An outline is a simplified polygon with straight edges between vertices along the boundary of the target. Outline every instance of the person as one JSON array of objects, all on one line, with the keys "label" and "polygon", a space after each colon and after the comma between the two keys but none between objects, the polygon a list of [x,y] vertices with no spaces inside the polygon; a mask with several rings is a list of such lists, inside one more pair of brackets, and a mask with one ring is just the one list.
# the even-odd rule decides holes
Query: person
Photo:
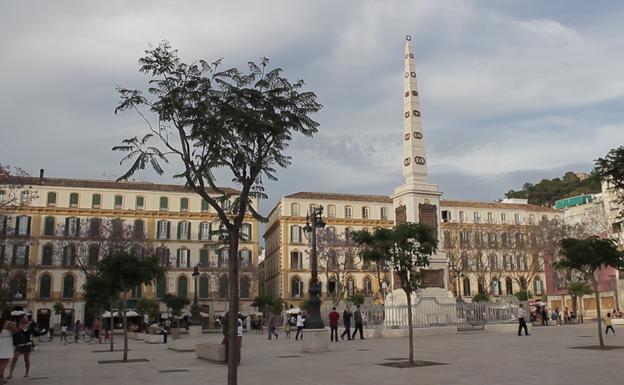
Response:
[{"label": "person", "polygon": [[344,340],[344,336],[346,335],[349,341],[350,339],[351,341],[350,326],[351,322],[352,314],[349,309],[349,307],[347,307],[343,312],[343,320],[344,330],[342,334],[341,335],[341,339]]},{"label": "person", "polygon": [[4,377],[4,372],[7,365],[14,354],[13,338],[13,334],[17,332],[17,328],[15,322],[8,320],[0,323],[1,330],[0,328],[0,384],[6,384],[7,382]]},{"label": "person", "polygon": [[270,314],[269,316],[268,335],[268,340],[271,340],[273,335],[274,335],[277,340],[279,336],[276,332],[276,318],[277,318],[274,314]]},{"label": "person", "polygon": [[552,311],[551,316],[551,318],[554,322],[556,325],[560,325],[559,314],[559,308],[557,307]]},{"label": "person", "polygon": [[77,320],[75,324],[74,329],[75,342],[78,343],[80,338],[80,334],[82,330],[82,325],[80,321],[81,320]]},{"label": "person", "polygon": [[110,337],[109,329],[110,328],[106,327],[104,329],[104,340],[105,342],[109,341]]},{"label": "person", "polygon": [[570,313],[568,308],[567,305],[564,309],[563,317],[564,319],[564,323],[567,324],[570,322]]},{"label": "person", "polygon": [[25,373],[24,377],[29,377],[29,373],[31,365],[30,358],[30,354],[32,350],[31,331],[27,317],[22,317],[19,323],[17,332],[13,334],[14,355],[11,363],[9,375],[6,379],[11,379],[20,356],[23,355],[25,364]]},{"label": "person", "polygon": [[99,319],[96,318],[93,324],[94,336],[98,339],[99,343],[103,343],[102,342],[100,335],[100,327],[101,327]]},{"label": "person", "polygon": [[549,326],[548,319],[548,314],[546,306],[544,305],[541,310],[541,322],[542,326]]},{"label": "person", "polygon": [[607,314],[604,320],[606,327],[605,334],[608,334],[609,329],[610,330],[615,334],[615,332],[612,325],[612,317],[611,319],[612,313],[607,313]]},{"label": "person", "polygon": [[518,332],[518,336],[522,336],[522,331],[524,328],[525,336],[531,335],[528,332],[528,328],[525,320],[527,316],[527,313],[523,306],[523,304],[519,304],[517,315],[519,322]]},{"label": "person", "polygon": [[303,317],[302,312],[299,312],[297,316],[296,323],[297,331],[295,340],[299,340],[299,337],[300,335],[302,340],[303,338],[303,334],[304,322],[305,322]]},{"label": "person", "polygon": [[291,326],[292,320],[290,316],[288,316],[286,322],[284,322],[284,326],[285,336],[286,339],[290,339],[291,331]]},{"label": "person", "polygon": [[355,337],[359,329],[360,340],[361,339],[362,340],[366,339],[363,336],[363,320],[360,308],[360,304],[356,306],[356,310],[354,313],[354,317],[355,327],[354,331],[352,335],[352,339],[355,339]]},{"label": "person", "polygon": [[333,307],[331,312],[329,314],[330,327],[331,333],[330,340],[333,341],[338,342],[338,329],[340,314],[336,311],[336,307]]}]

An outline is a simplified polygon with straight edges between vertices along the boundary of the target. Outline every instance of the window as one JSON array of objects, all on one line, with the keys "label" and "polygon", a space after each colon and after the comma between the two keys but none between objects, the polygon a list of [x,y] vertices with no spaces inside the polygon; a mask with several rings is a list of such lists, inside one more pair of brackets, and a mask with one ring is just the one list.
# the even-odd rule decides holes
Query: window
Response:
[{"label": "window", "polygon": [[464,211],[460,211],[459,214],[459,218],[461,223],[465,222],[466,218],[465,213]]},{"label": "window", "polygon": [[189,249],[183,248],[177,250],[176,267],[181,268],[189,268],[190,266],[190,253]]},{"label": "window", "polygon": [[488,239],[488,243],[489,247],[493,248],[497,247],[497,237],[496,233],[488,233],[487,235]]},{"label": "window", "polygon": [[159,207],[161,211],[169,210],[168,209],[168,198],[166,197],[160,197],[159,202]]},{"label": "window", "polygon": [[541,296],[543,293],[543,287],[541,279],[539,277],[534,280],[534,291],[536,295]]},{"label": "window", "polygon": [[65,236],[74,237],[78,237],[80,233],[80,219],[75,217],[67,217],[65,223]]},{"label": "window", "polygon": [[161,220],[157,222],[157,239],[161,240],[165,240],[170,238],[170,221]]},{"label": "window", "polygon": [[182,276],[178,279],[177,292],[178,297],[183,298],[188,298],[188,281],[186,277]]},{"label": "window", "polygon": [[224,275],[219,278],[219,297],[222,298],[228,298],[229,296],[229,282],[227,276]]},{"label": "window", "polygon": [[487,223],[489,224],[493,224],[494,222],[494,217],[492,212],[488,212],[487,215]]},{"label": "window", "polygon": [[252,256],[251,250],[244,249],[239,251],[240,264],[241,268],[249,268],[251,265],[251,254]]},{"label": "window", "polygon": [[380,210],[380,216],[381,220],[387,220],[388,218],[388,209],[385,207],[381,207]]},{"label": "window", "polygon": [[349,277],[346,282],[346,289],[348,296],[352,296],[354,294],[355,290],[355,283],[352,277]]},{"label": "window", "polygon": [[63,283],[63,288],[62,295],[63,293],[63,298],[68,299],[72,299],[74,296],[74,284],[75,284],[73,275],[68,274],[64,276]]},{"label": "window", "polygon": [[345,218],[349,219],[352,218],[352,207],[350,206],[346,206],[344,209],[345,215],[344,213]]},{"label": "window", "polygon": [[327,210],[327,214],[328,218],[334,218],[336,214],[336,207],[333,205],[328,205]]},{"label": "window", "polygon": [[78,207],[79,196],[78,193],[70,193],[70,207],[74,208]]},{"label": "window", "polygon": [[77,254],[77,249],[76,245],[72,244],[63,247],[63,251],[62,264],[64,266],[73,266],[76,264]]},{"label": "window", "polygon": [[209,265],[209,250],[205,248],[201,249],[200,250],[199,259],[199,263],[200,267],[208,267]]},{"label": "window", "polygon": [[504,224],[506,223],[506,215],[505,213],[501,213],[500,215],[501,219],[501,223]]},{"label": "window", "polygon": [[303,268],[302,253],[298,251],[294,251],[290,253],[290,265],[291,269],[299,270]]},{"label": "window", "polygon": [[231,202],[229,200],[225,199],[224,198],[221,202],[221,207],[222,205],[223,210],[228,211],[230,211],[229,210],[231,206]]},{"label": "window", "polygon": [[441,214],[442,221],[446,223],[451,221],[451,212],[448,210],[443,210],[442,209]]},{"label": "window", "polygon": [[92,218],[90,218],[89,223],[88,237],[97,237],[100,235],[101,225],[101,219],[96,217]]},{"label": "window", "polygon": [[210,240],[211,236],[211,224],[208,222],[201,222],[199,226],[198,236],[199,240]]},{"label": "window", "polygon": [[521,224],[521,218],[520,214],[516,213],[515,215],[514,213],[514,220],[515,224]]},{"label": "window", "polygon": [[478,231],[476,232],[475,233],[475,243],[477,247],[481,247],[484,246],[484,235],[482,232]]},{"label": "window", "polygon": [[240,238],[241,241],[250,242],[252,241],[251,230],[252,229],[251,224],[245,223],[241,225]]},{"label": "window", "polygon": [[209,278],[204,275],[199,278],[199,290],[198,297],[204,299],[209,298]]},{"label": "window", "polygon": [[122,209],[123,203],[123,197],[120,195],[115,195],[114,198],[114,208],[117,209]]},{"label": "window", "polygon": [[93,267],[97,265],[99,258],[99,245],[97,244],[90,244],[88,247],[88,265]]},{"label": "window", "polygon": [[513,295],[513,286],[512,279],[509,277],[508,276],[505,280],[506,292],[507,295]]},{"label": "window", "polygon": [[508,233],[503,233],[501,234],[501,238],[502,246],[504,247],[508,247],[510,246],[510,242],[509,235]]},{"label": "window", "polygon": [[520,233],[516,233],[515,236],[515,241],[516,247],[523,247],[524,245],[524,234]]},{"label": "window", "polygon": [[170,257],[170,251],[168,248],[164,247],[160,247],[156,248],[156,254],[159,258],[162,266],[168,267],[170,263],[169,261]]},{"label": "window", "polygon": [[369,211],[370,211],[368,207],[362,207],[362,218],[365,219],[369,219]]},{"label": "window", "polygon": [[489,256],[490,262],[490,267],[491,271],[496,271],[499,269],[497,257],[495,255],[491,255]]},{"label": "window", "polygon": [[30,202],[30,192],[26,190],[21,192],[21,199],[20,201],[22,205],[28,205]]},{"label": "window", "polygon": [[460,247],[465,248],[469,248],[470,246],[469,236],[469,232],[465,231],[460,231],[459,235],[460,237]]},{"label": "window", "polygon": [[452,242],[451,235],[450,231],[444,231],[443,236],[444,247],[445,249],[449,249],[452,248]]},{"label": "window", "polygon": [[137,299],[141,298],[142,296],[142,285],[139,284],[132,287],[131,291],[130,298]]},{"label": "window", "polygon": [[30,235],[31,217],[27,216],[18,216],[16,218],[15,235],[18,236],[26,236]]},{"label": "window", "polygon": [[501,295],[502,291],[501,282],[497,278],[493,278],[491,285],[492,285],[492,294],[496,296],[497,296]]},{"label": "window", "polygon": [[329,279],[327,287],[327,291],[328,295],[333,296],[336,294],[336,290],[337,284],[336,279],[333,277]]},{"label": "window", "polygon": [[190,222],[184,221],[178,223],[177,238],[177,239],[182,240],[189,240],[190,238],[190,229],[191,225]]},{"label": "window", "polygon": [[301,235],[302,230],[300,226],[296,225],[292,225],[290,229],[291,235],[290,233],[291,243],[301,243],[302,241],[302,233]]},{"label": "window", "polygon": [[116,219],[111,220],[111,238],[116,240],[123,239],[124,237],[124,220],[119,218],[114,218]]},{"label": "window", "polygon": [[15,245],[17,246],[13,246],[13,255],[12,264],[18,266],[27,266],[28,262],[29,246],[19,245]]},{"label": "window", "polygon": [[51,279],[50,275],[46,274],[44,274],[40,277],[39,284],[39,298],[46,299],[51,298]]},{"label": "window", "polygon": [[158,298],[162,298],[166,296],[167,287],[166,278],[164,277],[162,278],[157,279],[156,284],[156,297]]},{"label": "window", "polygon": [[57,197],[56,192],[48,192],[47,197],[47,206],[52,207],[56,206],[56,199]]},{"label": "window", "polygon": [[137,196],[135,199],[135,209],[138,210],[143,210],[145,205],[145,198],[142,196]]},{"label": "window", "polygon": [[140,219],[136,219],[134,222],[133,229],[133,238],[136,240],[140,240],[145,238],[145,236],[144,221]]},{"label": "window", "polygon": [[181,198],[180,201],[180,211],[185,212],[189,211],[189,202],[188,198]]},{"label": "window", "polygon": [[534,225],[535,223],[535,216],[532,214],[530,214],[529,217],[529,223],[530,225]]},{"label": "window", "polygon": [[53,254],[54,250],[53,245],[48,243],[48,244],[44,245],[42,250],[42,254],[41,265],[46,266],[51,266],[53,263]]},{"label": "window", "polygon": [[470,279],[467,277],[463,279],[463,296],[471,296],[471,288]]},{"label": "window", "polygon": [[302,298],[303,296],[303,283],[298,277],[294,277],[291,281],[291,297],[294,298]]},{"label": "window", "polygon": [[101,206],[101,195],[99,194],[93,194],[92,197],[92,208],[100,208]]},{"label": "window", "polygon": [[481,219],[481,215],[480,212],[473,212],[473,219],[474,223],[480,223]]},{"label": "window", "polygon": [[297,203],[291,203],[291,216],[300,216],[300,205]]},{"label": "window", "polygon": [[363,289],[364,295],[368,296],[372,295],[373,291],[372,285],[372,281],[369,277],[365,277],[363,281]]},{"label": "window", "polygon": [[218,251],[217,264],[219,268],[226,268],[229,264],[229,251],[227,248],[223,248]]},{"label": "window", "polygon": [[4,202],[6,199],[6,191],[4,190],[0,190],[0,202]]},{"label": "window", "polygon": [[55,234],[55,219],[53,216],[49,216],[45,218],[44,223],[44,235],[49,236],[54,236]]},{"label": "window", "polygon": [[204,212],[208,212],[210,207],[208,200],[202,199],[201,207],[201,211]]},{"label": "window", "polygon": [[504,270],[511,270],[512,268],[512,257],[510,256],[504,255],[503,258],[503,264]]},{"label": "window", "polygon": [[240,298],[250,298],[250,278],[247,276],[242,276],[240,279]]}]

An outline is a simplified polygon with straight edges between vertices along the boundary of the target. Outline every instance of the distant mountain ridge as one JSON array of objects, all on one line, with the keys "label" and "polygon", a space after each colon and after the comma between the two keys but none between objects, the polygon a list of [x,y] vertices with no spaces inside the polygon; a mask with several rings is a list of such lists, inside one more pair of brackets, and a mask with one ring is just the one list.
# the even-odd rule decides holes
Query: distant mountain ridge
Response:
[{"label": "distant mountain ridge", "polygon": [[555,201],[561,199],[583,194],[596,193],[601,192],[601,185],[599,177],[593,173],[577,173],[569,171],[564,174],[562,178],[544,179],[536,184],[526,182],[521,190],[510,190],[504,194],[506,198],[519,198],[528,199],[528,203],[545,206],[550,206],[554,205]]}]

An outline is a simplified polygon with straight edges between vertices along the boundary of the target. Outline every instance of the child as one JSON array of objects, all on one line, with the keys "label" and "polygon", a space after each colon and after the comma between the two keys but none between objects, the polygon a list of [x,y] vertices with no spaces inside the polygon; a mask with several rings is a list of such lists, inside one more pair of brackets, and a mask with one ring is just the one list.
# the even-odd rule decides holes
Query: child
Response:
[{"label": "child", "polygon": [[289,339],[290,339],[290,333],[291,329],[290,320],[290,316],[287,321],[286,321],[284,325],[284,329],[286,337],[284,338]]},{"label": "child", "polygon": [[105,327],[105,331],[104,340],[105,342],[109,340],[110,338],[109,328],[107,327]]},{"label": "child", "polygon": [[605,318],[605,323],[606,327],[605,334],[608,334],[609,329],[610,330],[615,334],[615,332],[612,326],[611,313],[607,313],[606,317]]}]

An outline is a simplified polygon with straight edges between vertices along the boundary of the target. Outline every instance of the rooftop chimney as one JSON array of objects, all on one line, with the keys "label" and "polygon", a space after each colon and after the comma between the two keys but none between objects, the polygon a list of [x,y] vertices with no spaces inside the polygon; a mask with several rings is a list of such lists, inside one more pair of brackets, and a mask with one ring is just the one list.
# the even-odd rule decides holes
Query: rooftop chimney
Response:
[{"label": "rooftop chimney", "polygon": [[40,169],[40,173],[39,176],[40,182],[43,182],[44,176],[44,169]]}]

